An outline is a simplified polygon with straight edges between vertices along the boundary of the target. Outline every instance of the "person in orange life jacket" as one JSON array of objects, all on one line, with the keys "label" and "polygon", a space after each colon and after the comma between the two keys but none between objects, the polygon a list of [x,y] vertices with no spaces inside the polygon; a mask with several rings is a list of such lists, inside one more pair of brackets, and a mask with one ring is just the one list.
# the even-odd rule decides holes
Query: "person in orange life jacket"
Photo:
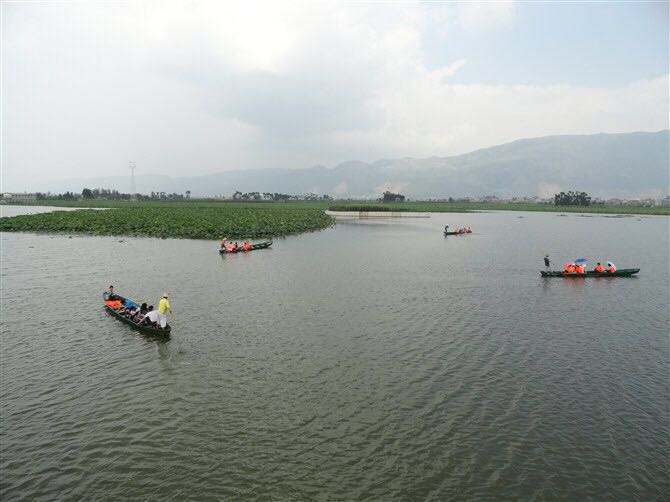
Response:
[{"label": "person in orange life jacket", "polygon": [[242,247],[243,251],[250,251],[252,248],[251,244],[247,241],[245,241]]},{"label": "person in orange life jacket", "polygon": [[585,272],[585,266],[582,264],[579,264],[575,265],[574,273],[577,274],[584,274]]},{"label": "person in orange life jacket", "polygon": [[613,273],[617,271],[616,267],[613,263],[608,261],[607,264],[607,272],[609,273]]},{"label": "person in orange life jacket", "polygon": [[598,262],[594,268],[594,272],[598,273],[602,273],[605,272],[605,269],[603,265],[599,262]]},{"label": "person in orange life jacket", "polygon": [[564,264],[563,272],[566,274],[571,274],[575,273],[575,264],[570,262]]},{"label": "person in orange life jacket", "polygon": [[114,300],[106,300],[105,302],[106,306],[107,306],[115,310],[119,309],[122,307],[122,303],[120,300],[116,299]]}]

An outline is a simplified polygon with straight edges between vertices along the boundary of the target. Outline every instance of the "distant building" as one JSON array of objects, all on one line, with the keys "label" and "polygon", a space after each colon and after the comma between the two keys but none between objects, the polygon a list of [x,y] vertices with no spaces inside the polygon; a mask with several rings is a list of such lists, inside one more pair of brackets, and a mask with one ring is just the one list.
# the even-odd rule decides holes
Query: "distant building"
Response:
[{"label": "distant building", "polygon": [[661,199],[660,204],[661,206],[668,207],[670,206],[670,196],[666,196],[665,198]]},{"label": "distant building", "polygon": [[33,193],[2,193],[2,200],[6,202],[20,202],[33,201],[37,199],[37,194]]}]

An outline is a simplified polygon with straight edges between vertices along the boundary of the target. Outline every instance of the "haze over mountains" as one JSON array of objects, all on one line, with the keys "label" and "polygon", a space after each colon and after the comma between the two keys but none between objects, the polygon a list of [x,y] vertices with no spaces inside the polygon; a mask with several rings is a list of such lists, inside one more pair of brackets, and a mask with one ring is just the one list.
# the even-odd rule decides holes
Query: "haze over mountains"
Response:
[{"label": "haze over mountains", "polygon": [[[344,162],[332,168],[319,166],[303,169],[277,169],[231,170],[198,177],[136,176],[137,191],[143,193],[158,191],[182,193],[189,189],[193,196],[212,196],[240,191],[329,194],[335,197],[374,198],[385,190],[398,191],[413,199],[490,195],[504,196],[527,195],[551,196],[559,190],[582,189],[597,197],[658,197],[667,195],[669,183],[670,131],[611,134],[551,136],[520,140],[451,157],[385,159],[370,163],[355,161]],[[130,176],[78,179],[30,187],[31,190],[59,192],[67,190],[79,192],[85,187],[115,188],[123,192],[130,192]]]}]

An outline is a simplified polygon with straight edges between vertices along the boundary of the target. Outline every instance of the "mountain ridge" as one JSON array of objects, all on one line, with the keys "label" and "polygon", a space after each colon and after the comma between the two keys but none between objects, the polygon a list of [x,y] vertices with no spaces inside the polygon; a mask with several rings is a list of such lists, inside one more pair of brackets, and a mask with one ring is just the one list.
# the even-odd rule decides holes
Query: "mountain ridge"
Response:
[{"label": "mountain ridge", "polygon": [[[426,198],[492,195],[502,196],[529,195],[549,196],[559,190],[580,189],[600,197],[643,196],[667,196],[670,149],[670,131],[666,129],[657,132],[602,133],[583,135],[558,135],[520,139],[454,156],[441,157],[382,159],[372,162],[348,160],[331,167],[320,165],[302,169],[270,168],[226,171],[198,176],[171,177],[162,175],[136,176],[137,190],[145,194],[151,191],[182,192],[189,190],[196,196],[213,196],[232,193],[236,190],[293,193],[326,193],[336,197],[368,198],[377,196],[386,189],[402,192],[412,198]],[[130,188],[130,178],[114,176],[71,180],[40,185],[40,191],[80,191],[85,187],[115,188],[126,193]]]}]

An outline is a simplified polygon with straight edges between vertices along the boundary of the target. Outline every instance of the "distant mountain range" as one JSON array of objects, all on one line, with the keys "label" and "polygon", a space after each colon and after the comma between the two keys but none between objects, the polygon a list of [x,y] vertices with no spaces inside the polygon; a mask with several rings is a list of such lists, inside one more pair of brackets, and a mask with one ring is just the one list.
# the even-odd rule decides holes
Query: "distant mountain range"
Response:
[{"label": "distant mountain range", "polygon": [[[398,191],[412,198],[432,198],[493,195],[502,196],[527,195],[550,196],[561,190],[580,189],[598,197],[667,196],[669,184],[670,130],[655,132],[611,134],[552,136],[520,140],[451,157],[409,158],[381,160],[372,163],[348,161],[331,168],[320,166],[303,169],[262,169],[225,171],[210,175],[190,177],[136,176],[137,191],[144,193],[159,191],[182,193],[189,189],[195,197],[232,194],[235,190],[264,192],[329,194],[335,197],[377,197],[385,190]],[[123,192],[131,191],[129,176],[70,180],[39,187],[35,190],[58,192],[69,190],[79,192],[85,187],[115,188]]]}]

